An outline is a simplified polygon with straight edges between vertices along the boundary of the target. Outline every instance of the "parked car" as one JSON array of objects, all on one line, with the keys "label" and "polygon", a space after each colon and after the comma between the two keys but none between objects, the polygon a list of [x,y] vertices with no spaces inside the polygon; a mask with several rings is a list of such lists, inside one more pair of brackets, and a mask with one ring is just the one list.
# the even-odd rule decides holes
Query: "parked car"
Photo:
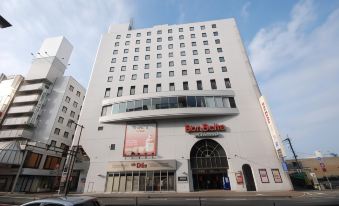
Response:
[{"label": "parked car", "polygon": [[23,206],[100,206],[100,204],[95,197],[83,196],[72,196],[68,197],[59,197],[42,199],[29,202],[22,205]]}]

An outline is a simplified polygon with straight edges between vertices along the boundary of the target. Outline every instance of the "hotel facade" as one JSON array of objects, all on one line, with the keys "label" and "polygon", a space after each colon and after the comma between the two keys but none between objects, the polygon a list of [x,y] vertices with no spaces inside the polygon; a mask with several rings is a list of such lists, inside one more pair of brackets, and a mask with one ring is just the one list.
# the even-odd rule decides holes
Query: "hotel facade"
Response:
[{"label": "hotel facade", "polygon": [[[175,25],[160,25],[144,29],[135,29],[129,24],[112,25],[101,39],[79,121],[84,127],[80,143],[90,158],[90,165],[85,182],[81,187],[84,192],[101,192],[165,191],[188,192],[212,189],[223,189],[237,191],[264,191],[293,190],[290,181],[282,166],[284,153],[278,133],[272,130],[273,119],[270,115],[268,106],[261,95],[234,19],[221,20]],[[80,136],[77,129],[75,137]]]}]

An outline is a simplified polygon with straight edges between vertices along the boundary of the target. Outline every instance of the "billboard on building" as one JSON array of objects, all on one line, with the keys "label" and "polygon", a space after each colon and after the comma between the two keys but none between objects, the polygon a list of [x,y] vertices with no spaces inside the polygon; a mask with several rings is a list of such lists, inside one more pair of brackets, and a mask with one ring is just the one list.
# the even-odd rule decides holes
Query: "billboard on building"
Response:
[{"label": "billboard on building", "polygon": [[270,109],[264,96],[261,96],[259,99],[260,104],[265,120],[266,123],[268,127],[272,140],[278,156],[279,157],[281,158],[286,156],[286,155],[281,139],[278,131],[272,116]]},{"label": "billboard on building", "polygon": [[123,154],[125,156],[155,156],[156,154],[157,132],[157,128],[155,123],[146,123],[144,124],[127,124],[126,127],[125,138]]}]

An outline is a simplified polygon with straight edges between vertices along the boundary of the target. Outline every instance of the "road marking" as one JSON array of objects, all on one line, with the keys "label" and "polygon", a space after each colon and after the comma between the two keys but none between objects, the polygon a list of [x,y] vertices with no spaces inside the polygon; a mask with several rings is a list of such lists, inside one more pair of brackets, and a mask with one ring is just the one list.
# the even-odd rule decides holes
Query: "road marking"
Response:
[{"label": "road marking", "polygon": [[226,199],[226,197],[224,200],[232,201],[237,200],[235,201],[242,200],[248,200],[245,198],[230,198]]},{"label": "road marking", "polygon": [[197,198],[188,198],[184,200],[190,201],[195,200],[200,200]]},{"label": "road marking", "polygon": [[158,200],[163,201],[167,200],[167,198],[150,198],[149,200],[160,201]]},{"label": "road marking", "polygon": [[258,196],[263,196],[263,194],[255,194]]},{"label": "road marking", "polygon": [[315,193],[319,195],[324,195],[324,193]]}]

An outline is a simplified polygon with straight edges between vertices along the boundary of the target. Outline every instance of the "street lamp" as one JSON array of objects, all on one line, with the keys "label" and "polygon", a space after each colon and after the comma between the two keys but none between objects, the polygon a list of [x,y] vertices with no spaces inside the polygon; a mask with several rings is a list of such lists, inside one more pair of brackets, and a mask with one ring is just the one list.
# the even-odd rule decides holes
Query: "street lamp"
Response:
[{"label": "street lamp", "polygon": [[82,130],[84,127],[85,126],[75,123],[77,122],[71,121],[71,123],[73,123],[76,125],[75,128],[76,131],[78,125],[81,129],[80,128],[80,132],[76,147],[75,152],[73,151],[74,149],[72,144],[72,146],[70,154],[70,157],[69,166],[67,170],[66,182],[64,192],[64,196],[67,196],[69,188],[69,180],[72,173],[76,156],[78,152],[79,144],[81,136]]}]

